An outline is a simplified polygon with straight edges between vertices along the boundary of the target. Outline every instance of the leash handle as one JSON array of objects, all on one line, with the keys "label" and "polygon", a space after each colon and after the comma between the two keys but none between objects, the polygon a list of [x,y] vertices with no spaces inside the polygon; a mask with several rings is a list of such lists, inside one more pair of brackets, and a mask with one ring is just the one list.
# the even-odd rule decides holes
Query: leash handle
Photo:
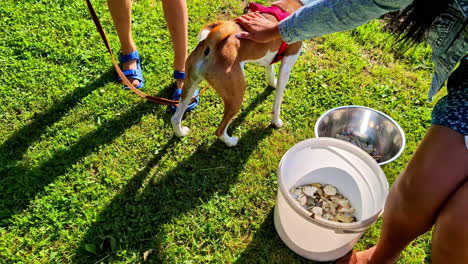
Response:
[{"label": "leash handle", "polygon": [[[117,73],[122,80],[125,85],[129,87],[132,91],[141,97],[148,100],[158,104],[165,105],[175,105],[179,103],[179,100],[173,100],[165,98],[152,96],[145,93],[136,88],[128,79],[124,74],[118,65],[115,59],[106,34],[95,11],[93,6],[90,0],[86,0],[87,6],[90,13],[92,19],[101,37],[111,58],[114,67]],[[206,90],[206,87],[200,93],[192,98],[193,100]]]}]

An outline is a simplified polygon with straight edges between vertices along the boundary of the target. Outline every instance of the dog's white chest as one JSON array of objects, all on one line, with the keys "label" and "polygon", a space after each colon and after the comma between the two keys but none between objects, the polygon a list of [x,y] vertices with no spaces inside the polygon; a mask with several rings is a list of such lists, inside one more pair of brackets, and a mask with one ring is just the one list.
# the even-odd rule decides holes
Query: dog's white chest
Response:
[{"label": "dog's white chest", "polygon": [[247,60],[243,62],[248,63],[253,63],[262,66],[266,67],[266,66],[270,65],[273,60],[275,57],[277,53],[277,52],[268,51],[265,56],[259,59],[255,60]]}]

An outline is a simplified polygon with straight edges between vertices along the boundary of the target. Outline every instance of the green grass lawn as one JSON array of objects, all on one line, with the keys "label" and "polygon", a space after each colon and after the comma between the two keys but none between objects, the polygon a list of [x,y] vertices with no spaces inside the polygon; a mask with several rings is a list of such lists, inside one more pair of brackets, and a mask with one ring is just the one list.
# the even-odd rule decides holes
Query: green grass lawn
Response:
[{"label": "green grass lawn", "polygon": [[[313,126],[320,114],[333,107],[352,104],[367,106],[385,112],[397,121],[406,132],[407,146],[401,158],[383,167],[390,185],[405,166],[430,124],[430,114],[433,104],[425,102],[431,74],[430,49],[421,45],[409,52],[403,52],[376,21],[352,31],[338,33],[309,41],[292,72],[282,107],[283,128],[277,130],[269,126],[274,90],[267,86],[263,69],[253,65],[246,66],[248,88],[242,110],[229,130],[241,140],[236,148],[228,148],[213,134],[222,116],[223,104],[212,89],[201,97],[201,105],[187,116],[185,122],[191,129],[190,135],[180,140],[174,137],[170,123],[171,111],[166,107],[146,102],[114,82],[114,73],[109,59],[82,0],[23,0],[3,0],[0,6],[0,120],[0,263],[142,263],[144,252],[150,252],[147,262],[156,263],[308,263],[287,248],[276,234],[272,218],[277,188],[277,168],[282,155],[297,142],[314,136]],[[134,1],[133,30],[143,62],[147,94],[169,96],[172,91],[172,50],[160,2],[155,0]],[[204,24],[223,18],[231,18],[241,14],[244,3],[233,0],[189,0],[189,50],[195,47],[198,32]],[[431,235],[427,234],[416,240],[405,250],[399,263],[430,263]],[[109,35],[112,46],[118,53],[118,41],[104,0],[95,0],[94,4]],[[381,225],[380,220],[360,240],[355,249],[363,249],[377,243]]]}]

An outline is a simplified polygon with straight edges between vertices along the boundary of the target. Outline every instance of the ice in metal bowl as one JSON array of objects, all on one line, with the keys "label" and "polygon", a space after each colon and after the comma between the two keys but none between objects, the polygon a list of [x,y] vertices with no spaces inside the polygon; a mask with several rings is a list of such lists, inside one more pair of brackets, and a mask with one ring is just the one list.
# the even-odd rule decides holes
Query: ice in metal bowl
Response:
[{"label": "ice in metal bowl", "polygon": [[[384,165],[394,160],[400,156],[405,147],[405,134],[401,128],[392,118],[381,112],[370,108],[359,106],[344,106],[332,109],[323,114],[317,121],[315,125],[315,133],[316,137],[331,137],[345,140],[359,146],[376,159],[379,165]],[[352,142],[348,138],[354,140]]]}]

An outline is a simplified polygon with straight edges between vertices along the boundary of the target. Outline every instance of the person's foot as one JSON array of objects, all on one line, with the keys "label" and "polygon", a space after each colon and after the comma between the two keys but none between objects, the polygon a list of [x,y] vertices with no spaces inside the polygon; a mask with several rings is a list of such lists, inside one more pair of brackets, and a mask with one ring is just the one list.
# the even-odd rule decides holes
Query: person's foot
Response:
[{"label": "person's foot", "polygon": [[374,246],[369,249],[362,251],[356,252],[358,251],[353,251],[336,261],[336,264],[365,264],[370,263],[370,260],[375,250],[376,246]]},{"label": "person's foot", "polygon": [[[131,69],[137,69],[137,60],[135,59],[133,59],[126,62],[122,63],[122,71],[128,70]],[[137,79],[129,78],[129,79],[136,88],[140,83],[141,82]],[[122,80],[121,83],[123,83]]]},{"label": "person's foot", "polygon": [[360,251],[356,252],[356,256],[357,264],[364,264],[371,263],[370,261],[375,251],[376,247],[377,246],[374,246],[364,251]]},{"label": "person's foot", "polygon": [[[136,89],[142,88],[144,85],[144,78],[142,73],[141,64],[141,60],[138,51],[134,51],[127,54],[122,53],[119,57],[120,66],[123,73],[130,81]],[[117,80],[122,83],[120,76],[117,76]],[[131,89],[127,85],[123,85],[125,89]]]}]

